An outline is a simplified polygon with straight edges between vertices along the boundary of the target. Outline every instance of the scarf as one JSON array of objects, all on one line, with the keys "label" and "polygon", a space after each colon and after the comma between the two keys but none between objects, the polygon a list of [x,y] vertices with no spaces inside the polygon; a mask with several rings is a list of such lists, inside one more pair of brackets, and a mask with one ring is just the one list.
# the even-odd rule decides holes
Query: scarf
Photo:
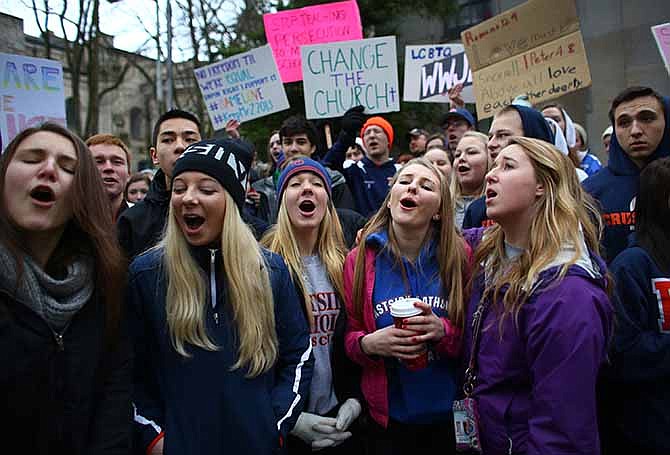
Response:
[{"label": "scarf", "polygon": [[14,259],[4,246],[0,244],[0,288],[39,315],[49,326],[54,331],[61,332],[65,329],[74,316],[90,299],[93,293],[93,276],[94,269],[92,259],[85,257],[80,257],[67,266],[65,278],[57,279],[48,274],[28,255],[23,255],[23,273],[18,287],[16,286],[17,276],[17,265]]}]

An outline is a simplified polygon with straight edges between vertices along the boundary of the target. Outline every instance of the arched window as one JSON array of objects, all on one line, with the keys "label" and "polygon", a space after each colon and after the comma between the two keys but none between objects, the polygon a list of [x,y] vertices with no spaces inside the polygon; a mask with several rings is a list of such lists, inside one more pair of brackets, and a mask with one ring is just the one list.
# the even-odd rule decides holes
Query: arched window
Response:
[{"label": "arched window", "polygon": [[139,107],[135,107],[130,110],[130,131],[132,139],[137,140],[142,140],[142,128],[143,120],[142,115],[142,111]]}]

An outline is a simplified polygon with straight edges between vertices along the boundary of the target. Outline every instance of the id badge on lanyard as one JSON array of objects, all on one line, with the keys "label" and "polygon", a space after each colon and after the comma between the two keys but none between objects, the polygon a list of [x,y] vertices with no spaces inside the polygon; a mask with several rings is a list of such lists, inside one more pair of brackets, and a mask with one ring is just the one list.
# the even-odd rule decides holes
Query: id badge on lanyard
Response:
[{"label": "id badge on lanyard", "polygon": [[473,398],[467,397],[462,400],[456,400],[453,404],[453,411],[455,431],[456,450],[461,451],[474,451],[478,453],[482,452],[479,434],[479,418],[476,401]]},{"label": "id badge on lanyard", "polygon": [[479,431],[479,417],[476,400],[472,397],[475,387],[477,367],[476,362],[476,357],[478,346],[481,327],[487,305],[486,301],[480,301],[474,314],[472,323],[473,327],[473,338],[470,355],[470,360],[467,368],[465,372],[465,381],[463,387],[465,398],[461,400],[454,401],[453,406],[456,447],[456,451],[473,451],[477,453],[482,453],[480,434]]}]

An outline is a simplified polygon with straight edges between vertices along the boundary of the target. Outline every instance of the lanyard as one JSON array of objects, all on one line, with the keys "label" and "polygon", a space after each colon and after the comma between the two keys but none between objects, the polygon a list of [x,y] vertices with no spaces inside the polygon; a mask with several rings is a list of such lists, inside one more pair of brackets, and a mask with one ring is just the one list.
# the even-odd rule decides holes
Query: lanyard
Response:
[{"label": "lanyard", "polygon": [[463,390],[466,397],[470,397],[474,390],[475,382],[477,378],[476,371],[477,367],[476,363],[476,359],[481,331],[481,326],[483,322],[485,313],[489,305],[489,299],[482,299],[478,304],[473,316],[472,324],[473,328],[472,342],[468,366],[465,372],[465,381],[463,386]]}]

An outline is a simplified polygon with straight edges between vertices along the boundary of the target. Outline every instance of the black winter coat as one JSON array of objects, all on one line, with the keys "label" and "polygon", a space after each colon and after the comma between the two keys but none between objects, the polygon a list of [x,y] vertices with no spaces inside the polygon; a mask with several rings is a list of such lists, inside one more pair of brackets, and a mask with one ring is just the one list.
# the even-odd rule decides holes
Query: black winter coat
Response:
[{"label": "black winter coat", "polygon": [[123,329],[117,343],[108,343],[105,339],[105,311],[102,300],[94,296],[74,317],[59,339],[40,316],[5,292],[0,290],[0,413],[5,421],[0,428],[2,453],[89,455],[99,454],[122,455],[130,453],[132,418],[131,393],[131,353],[128,334]]}]

